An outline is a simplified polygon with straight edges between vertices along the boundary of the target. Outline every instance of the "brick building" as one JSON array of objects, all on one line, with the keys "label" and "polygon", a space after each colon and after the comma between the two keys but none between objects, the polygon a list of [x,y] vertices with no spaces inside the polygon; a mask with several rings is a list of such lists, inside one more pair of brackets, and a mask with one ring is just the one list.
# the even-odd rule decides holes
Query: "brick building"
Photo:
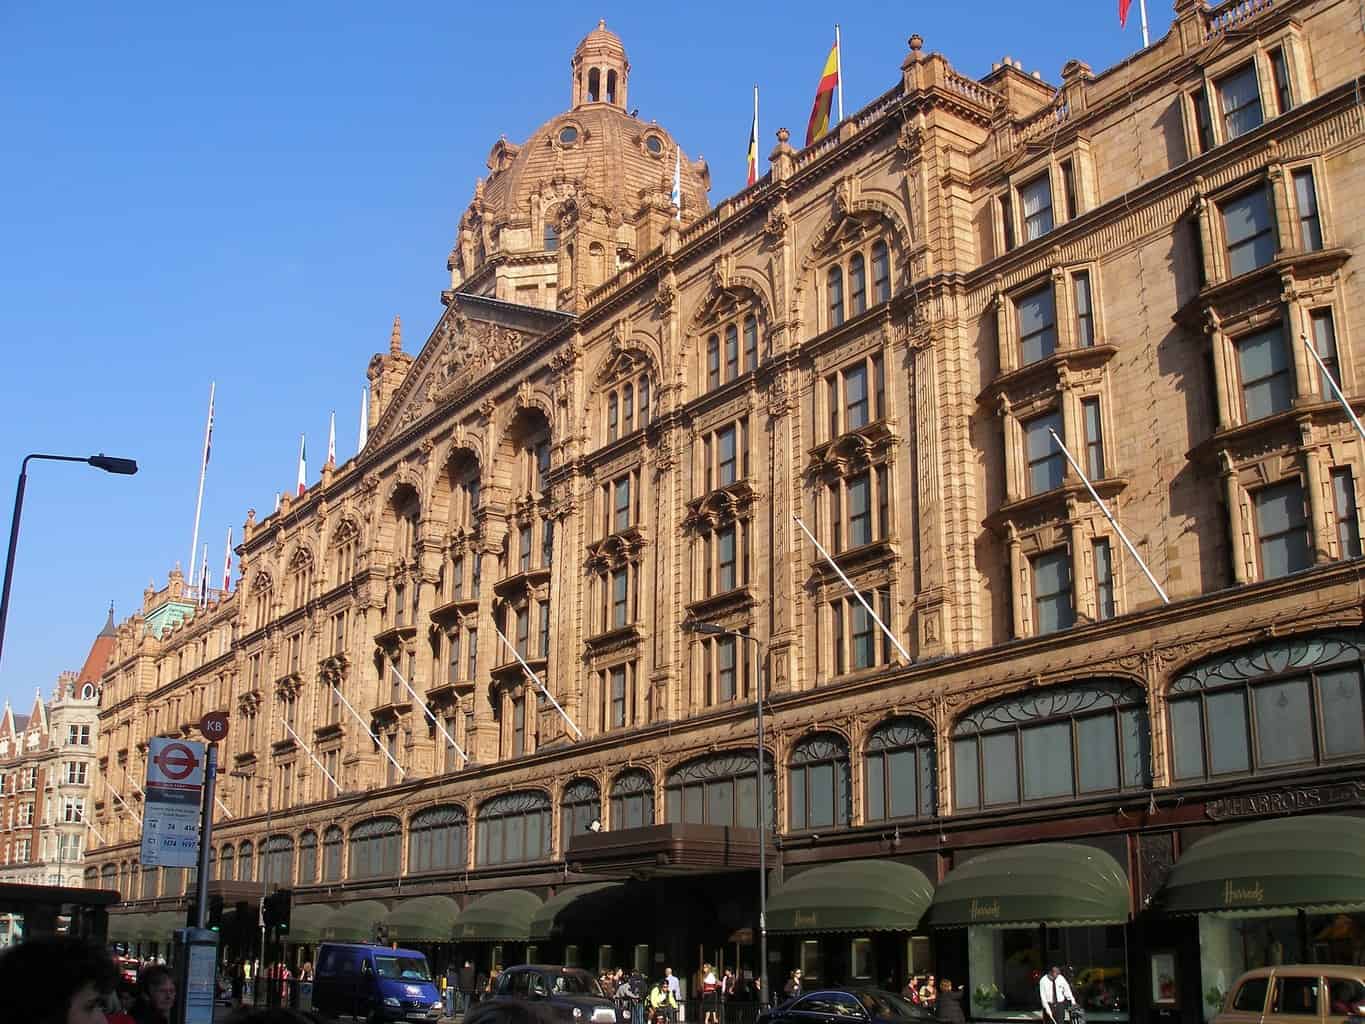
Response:
[{"label": "brick building", "polygon": [[[1358,436],[1299,339],[1306,336],[1353,399],[1362,229],[1362,55],[1356,6],[1341,0],[1180,1],[1168,36],[1101,74],[1073,59],[1056,86],[1006,60],[974,80],[915,35],[885,94],[800,152],[783,129],[758,183],[708,209],[709,174],[658,125],[625,113],[629,64],[621,41],[599,24],[573,56],[571,105],[520,146],[500,140],[457,228],[444,311],[416,356],[404,351],[400,326],[369,366],[371,422],[365,449],[267,518],[246,520],[240,590],[155,631],[146,622],[183,580],[121,627],[102,698],[99,868],[131,901],[122,928],[147,933],[177,916],[186,879],[138,870],[136,824],[123,813],[151,734],[186,734],[203,708],[232,711],[213,881],[295,889],[293,943],[387,934],[487,963],[526,956],[695,968],[698,951],[752,970],[758,794],[753,700],[766,683],[765,798],[772,805],[772,975],[800,965],[809,978],[895,983],[930,968],[970,985],[978,1017],[1037,1008],[1033,972],[1053,960],[1076,965],[1078,994],[1096,1020],[1169,1011],[1195,1021],[1205,994],[1273,957],[1360,960],[1365,953],[1365,879],[1356,868],[1286,876],[1287,847],[1348,851],[1365,824]],[[1169,603],[1131,557],[1052,432],[1117,516]],[[905,658],[807,540],[815,534],[909,654]],[[683,183],[679,220],[668,202],[676,157]],[[565,713],[530,685],[524,659]],[[690,631],[698,621],[755,639]]]}]

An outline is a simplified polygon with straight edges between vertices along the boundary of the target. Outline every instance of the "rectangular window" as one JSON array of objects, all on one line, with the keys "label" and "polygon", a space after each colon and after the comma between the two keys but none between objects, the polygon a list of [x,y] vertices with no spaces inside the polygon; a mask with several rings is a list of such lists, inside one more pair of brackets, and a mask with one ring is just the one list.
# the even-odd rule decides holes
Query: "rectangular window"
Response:
[{"label": "rectangular window", "polygon": [[518,540],[518,547],[520,571],[524,573],[529,571],[531,567],[532,529],[530,525],[524,525],[519,529]]},{"label": "rectangular window", "polygon": [[828,268],[826,279],[826,285],[828,316],[828,327],[832,328],[842,325],[844,321],[844,307],[842,270],[838,265]]},{"label": "rectangular window", "polygon": [[1193,109],[1198,147],[1201,153],[1209,151],[1214,145],[1212,133],[1211,114],[1207,95],[1205,89],[1201,88],[1190,95],[1191,104]]},{"label": "rectangular window", "polygon": [[850,299],[853,315],[857,316],[865,312],[867,307],[865,262],[862,253],[855,253],[851,258],[849,268],[849,285]]},{"label": "rectangular window", "polygon": [[1015,303],[1020,345],[1020,365],[1027,365],[1050,356],[1057,348],[1055,305],[1053,290],[1050,284],[1017,299]]},{"label": "rectangular window", "polygon": [[613,532],[623,532],[631,526],[631,479],[628,475],[615,480],[613,487]]},{"label": "rectangular window", "polygon": [[1261,489],[1254,495],[1257,536],[1262,579],[1271,579],[1280,577],[1311,567],[1312,556],[1302,487],[1297,479]]},{"label": "rectangular window", "polygon": [[466,634],[467,638],[466,649],[467,667],[466,680],[474,680],[476,676],[477,650],[477,629],[469,629]]},{"label": "rectangular window", "polygon": [[84,762],[67,762],[66,767],[66,780],[68,784],[73,784],[82,785],[86,783],[87,777],[88,765]]},{"label": "rectangular window", "polygon": [[722,593],[732,590],[737,586],[736,567],[736,526],[732,523],[716,532],[717,552],[718,590]]},{"label": "rectangular window", "polygon": [[639,414],[639,421],[641,429],[649,425],[650,419],[650,383],[648,375],[640,376],[638,390]]},{"label": "rectangular window", "polygon": [[834,672],[836,676],[844,674],[846,670],[846,655],[844,641],[844,606],[842,600],[834,602],[830,607],[832,612],[832,633]]},{"label": "rectangular window", "polygon": [[1292,381],[1291,360],[1285,342],[1282,326],[1278,324],[1236,341],[1241,381],[1244,415],[1247,422],[1287,410],[1292,402]]},{"label": "rectangular window", "polygon": [[405,624],[406,604],[405,598],[406,594],[406,588],[400,584],[393,587],[394,617],[393,622],[395,626],[401,626]]},{"label": "rectangular window", "polygon": [[1091,480],[1103,479],[1105,475],[1105,464],[1102,431],[1100,400],[1097,396],[1082,399],[1081,407],[1085,436],[1085,453],[1087,473]]},{"label": "rectangular window", "polygon": [[842,514],[843,500],[842,487],[837,482],[829,485],[830,517],[830,537],[835,553],[842,551],[843,547],[843,518]]},{"label": "rectangular window", "polygon": [[[852,666],[855,670],[873,667],[876,663],[875,625],[872,617],[861,601],[851,600],[847,603],[852,615],[851,639],[852,653]],[[864,593],[862,597],[870,603],[878,596],[873,593]]]},{"label": "rectangular window", "polygon": [[754,370],[757,366],[757,318],[751,315],[746,317],[743,322],[743,334],[744,368],[746,372]]},{"label": "rectangular window", "polygon": [[333,643],[332,654],[338,654],[343,653],[346,647],[346,631],[348,615],[346,611],[336,613],[332,616],[333,626]]},{"label": "rectangular window", "polygon": [[713,390],[720,385],[720,340],[718,335],[713,334],[708,337],[707,350],[707,382],[708,390]]},{"label": "rectangular window", "polygon": [[1299,239],[1301,248],[1306,251],[1317,251],[1323,248],[1323,240],[1314,177],[1311,168],[1303,168],[1292,173],[1294,187],[1299,227]]},{"label": "rectangular window", "polygon": [[524,699],[518,699],[513,702],[512,743],[512,757],[522,757],[526,751],[526,731],[525,727],[526,721],[526,705]]},{"label": "rectangular window", "polygon": [[1059,439],[1063,437],[1062,415],[1059,409],[1024,422],[1027,470],[1028,495],[1039,494],[1061,486],[1064,477],[1065,465],[1064,457],[1050,433],[1055,431]]},{"label": "rectangular window", "polygon": [[1263,123],[1263,112],[1254,62],[1248,64],[1218,80],[1215,84],[1222,114],[1225,140],[1229,141],[1256,128]]},{"label": "rectangular window", "polygon": [[610,671],[610,722],[611,728],[624,728],[626,724],[627,695],[626,676],[626,666],[615,666]]},{"label": "rectangular window", "polygon": [[1036,616],[1035,621],[1035,634],[1041,635],[1070,627],[1074,622],[1070,560],[1066,550],[1062,549],[1032,558],[1033,597]]},{"label": "rectangular window", "polygon": [[515,618],[515,640],[517,653],[523,658],[528,657],[529,631],[529,610],[526,606],[516,609]]},{"label": "rectangular window", "polygon": [[1068,220],[1074,219],[1079,214],[1074,163],[1070,160],[1061,162],[1061,170],[1064,188],[1064,200],[1065,204],[1064,217]]},{"label": "rectangular window", "polygon": [[458,630],[448,637],[448,656],[447,660],[448,672],[448,682],[453,684],[460,679],[461,663],[460,634]]},{"label": "rectangular window", "polygon": [[1039,238],[1053,229],[1053,217],[1051,187],[1049,175],[1045,173],[1020,187],[1019,191],[1023,220],[1024,238],[1026,242]]},{"label": "rectangular window", "polygon": [[1331,378],[1330,384],[1326,378],[1320,379],[1320,391],[1323,398],[1331,398],[1335,396],[1331,383],[1340,384],[1340,374],[1333,316],[1331,308],[1323,308],[1312,310],[1310,314],[1314,347]]},{"label": "rectangular window", "polygon": [[738,376],[739,360],[739,351],[738,332],[734,323],[725,327],[725,381],[733,380]]},{"label": "rectangular window", "polygon": [[847,488],[849,534],[849,547],[857,547],[871,543],[873,538],[871,507],[871,484],[869,475],[864,473],[848,481]]},{"label": "rectangular window", "polygon": [[1293,98],[1286,57],[1283,47],[1277,47],[1269,52],[1269,58],[1276,90],[1277,112],[1282,115],[1293,107]]},{"label": "rectangular window", "polygon": [[871,419],[866,365],[860,364],[843,371],[844,405],[845,430],[856,430],[866,425]]},{"label": "rectangular window", "polygon": [[736,430],[735,426],[731,425],[717,432],[716,437],[717,467],[717,474],[720,486],[727,486],[735,482],[737,478],[737,463]]},{"label": "rectangular window", "polygon": [[480,595],[482,566],[482,557],[476,552],[473,557],[472,561],[471,580],[471,599],[478,599]]},{"label": "rectangular window", "polygon": [[736,664],[737,642],[735,636],[718,637],[716,641],[717,661],[717,701],[722,702],[735,700],[737,690],[736,681]]},{"label": "rectangular window", "polygon": [[1234,277],[1265,265],[1273,260],[1276,246],[1268,191],[1264,188],[1258,188],[1222,204],[1221,211],[1224,227],[1229,277]]},{"label": "rectangular window", "polygon": [[550,650],[550,634],[551,628],[550,605],[547,601],[538,605],[539,625],[539,652],[541,657],[548,658]]},{"label": "rectangular window", "polygon": [[873,244],[872,251],[872,263],[874,302],[879,304],[889,301],[891,293],[889,251],[885,242],[878,241]]},{"label": "rectangular window", "polygon": [[612,583],[612,628],[623,628],[628,622],[628,590],[629,578],[627,569],[623,568],[613,572],[611,577]]},{"label": "rectangular window", "polygon": [[1008,193],[1000,197],[999,202],[1004,248],[1007,253],[1015,247],[1015,241],[1012,204]]},{"label": "rectangular window", "polygon": [[1090,277],[1089,272],[1078,272],[1073,277],[1073,289],[1075,309],[1075,342],[1078,347],[1092,347],[1095,343],[1094,319]]},{"label": "rectangular window", "polygon": [[1101,620],[1112,619],[1115,614],[1114,591],[1110,542],[1104,538],[1092,542],[1095,594],[1096,617]]},{"label": "rectangular window", "polygon": [[1339,467],[1332,471],[1332,478],[1334,502],[1334,513],[1341,558],[1355,558],[1360,556],[1362,552],[1353,475],[1351,467]]}]

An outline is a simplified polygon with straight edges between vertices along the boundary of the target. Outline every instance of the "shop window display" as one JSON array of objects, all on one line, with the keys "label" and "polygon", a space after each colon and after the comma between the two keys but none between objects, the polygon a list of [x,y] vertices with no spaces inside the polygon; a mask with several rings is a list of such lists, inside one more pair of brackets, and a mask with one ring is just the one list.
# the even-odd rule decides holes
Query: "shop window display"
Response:
[{"label": "shop window display", "polygon": [[1052,964],[1061,965],[1071,984],[1077,1002],[1090,1021],[1128,1021],[1129,1000],[1124,927],[1099,925],[1067,928],[1042,927],[1010,928],[968,927],[968,948],[972,985],[969,995],[973,1017],[1036,1019],[1040,1008],[1039,980]]}]

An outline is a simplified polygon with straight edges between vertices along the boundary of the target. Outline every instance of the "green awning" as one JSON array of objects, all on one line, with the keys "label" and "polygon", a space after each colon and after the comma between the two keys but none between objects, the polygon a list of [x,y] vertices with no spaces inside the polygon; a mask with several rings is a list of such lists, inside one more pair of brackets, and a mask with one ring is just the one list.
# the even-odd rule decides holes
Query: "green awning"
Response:
[{"label": "green awning", "polygon": [[817,933],[826,932],[889,930],[914,931],[934,897],[934,887],[923,873],[913,866],[891,860],[854,860],[815,867],[790,878],[767,900],[767,919],[769,932]]},{"label": "green awning", "polygon": [[136,941],[134,934],[139,915],[123,913],[124,914],[110,914],[108,920],[108,926],[107,939],[112,942],[127,942]]},{"label": "green awning", "polygon": [[128,941],[147,943],[154,942],[161,944],[170,944],[172,940],[172,933],[175,929],[184,927],[184,915],[176,912],[156,912],[142,914],[128,915],[133,921],[128,927]]},{"label": "green awning", "polygon": [[558,893],[535,910],[530,923],[530,939],[534,941],[547,941],[563,933],[570,922],[590,918],[602,919],[601,910],[625,894],[626,884],[617,882],[601,882],[570,887]]},{"label": "green awning", "polygon": [[983,853],[954,868],[939,886],[932,901],[930,921],[935,927],[986,926],[996,927],[1042,923],[1058,926],[1125,923],[1130,914],[1130,891],[1126,873],[1112,856],[1094,847],[1066,842],[1022,845]]},{"label": "green awning", "polygon": [[387,906],[377,900],[363,900],[341,904],[323,927],[323,938],[341,941],[373,941],[375,932],[375,925],[384,922],[389,912]]},{"label": "green awning", "polygon": [[291,908],[289,933],[284,937],[289,943],[304,944],[317,944],[326,937],[326,928],[336,913],[336,909],[328,904],[314,903],[316,904],[296,904]]},{"label": "green awning", "polygon": [[475,899],[462,911],[454,926],[452,938],[456,940],[525,942],[531,939],[531,919],[542,904],[538,896],[526,890],[515,889],[491,893]]},{"label": "green awning", "polygon": [[1333,813],[1272,819],[1224,829],[1195,843],[1179,857],[1158,897],[1158,904],[1166,913],[1242,912],[1276,908],[1320,908],[1332,910],[1365,904],[1365,818]]},{"label": "green awning", "polygon": [[458,903],[450,896],[432,894],[401,899],[385,920],[390,940],[400,942],[450,942],[455,922],[460,913]]}]

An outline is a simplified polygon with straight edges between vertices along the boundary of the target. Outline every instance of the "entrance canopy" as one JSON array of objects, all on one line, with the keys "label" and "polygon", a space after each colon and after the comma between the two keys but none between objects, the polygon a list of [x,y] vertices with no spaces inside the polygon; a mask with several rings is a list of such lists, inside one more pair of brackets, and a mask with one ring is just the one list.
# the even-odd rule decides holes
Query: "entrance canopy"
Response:
[{"label": "entrance canopy", "polygon": [[768,931],[809,933],[851,931],[893,930],[914,931],[934,898],[934,889],[928,878],[915,867],[895,861],[877,860],[855,860],[816,867],[790,878],[767,900]]},{"label": "entrance canopy", "polygon": [[1206,912],[1244,912],[1278,908],[1296,908],[1334,910],[1365,904],[1365,818],[1344,815],[1324,814],[1275,819],[1224,829],[1192,845],[1175,863],[1160,894],[1160,907],[1171,915]]},{"label": "entrance canopy", "polygon": [[432,894],[401,899],[385,919],[390,940],[401,943],[412,942],[450,942],[456,918],[460,915],[458,903],[450,896]]},{"label": "entrance canopy", "polygon": [[1001,927],[1044,923],[1055,926],[1126,923],[1131,903],[1127,875],[1111,855],[1090,846],[1066,843],[1043,843],[986,852],[952,869],[933,896],[930,921],[936,927],[986,926]]},{"label": "entrance canopy", "polygon": [[342,941],[373,941],[375,933],[375,925],[383,922],[389,914],[388,908],[381,902],[373,900],[343,903],[326,922],[322,929],[324,938]]},{"label": "entrance canopy", "polygon": [[291,911],[289,932],[285,937],[288,942],[299,944],[317,944],[327,936],[327,927],[336,913],[335,908],[328,904],[296,904]]},{"label": "entrance canopy", "polygon": [[617,904],[627,892],[625,883],[600,882],[571,887],[556,894],[535,910],[530,925],[530,940],[535,941],[547,941],[562,934],[575,923],[586,922],[591,926],[595,921],[599,924],[605,918],[604,911]]},{"label": "entrance canopy", "polygon": [[485,941],[523,942],[531,940],[531,923],[533,917],[542,904],[541,898],[526,890],[515,889],[489,893],[471,902],[460,915],[454,926],[452,938],[458,941]]}]

